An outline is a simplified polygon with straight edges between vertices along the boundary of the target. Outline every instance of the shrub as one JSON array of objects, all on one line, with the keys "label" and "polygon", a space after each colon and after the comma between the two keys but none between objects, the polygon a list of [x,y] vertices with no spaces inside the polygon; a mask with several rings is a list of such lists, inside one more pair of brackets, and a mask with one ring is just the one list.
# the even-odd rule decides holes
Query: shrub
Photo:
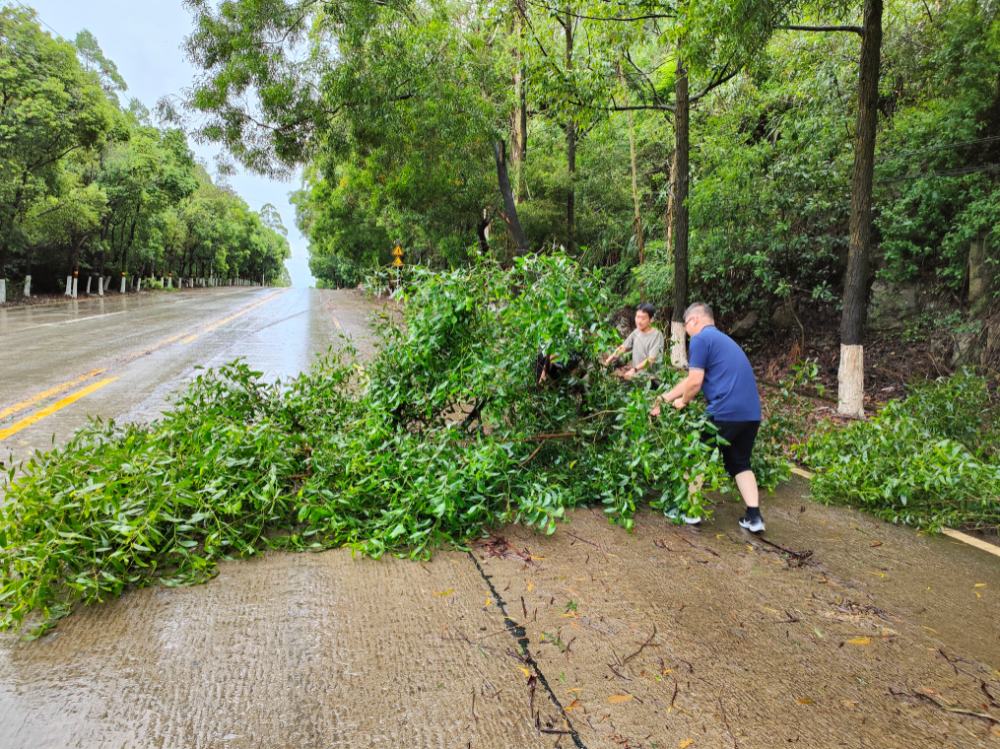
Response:
[{"label": "shrub", "polygon": [[807,463],[819,472],[812,482],[813,497],[823,502],[852,505],[865,509],[886,520],[932,530],[948,527],[972,529],[1000,526],[1000,465],[996,463],[997,439],[990,417],[985,381],[967,372],[919,386],[907,400],[889,403],[875,418],[841,429],[827,423],[814,434],[804,452]]}]

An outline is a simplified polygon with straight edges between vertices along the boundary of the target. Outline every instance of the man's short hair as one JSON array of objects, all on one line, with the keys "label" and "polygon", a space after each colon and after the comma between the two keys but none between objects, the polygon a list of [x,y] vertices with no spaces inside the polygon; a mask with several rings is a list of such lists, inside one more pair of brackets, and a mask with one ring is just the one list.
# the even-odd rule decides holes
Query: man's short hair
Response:
[{"label": "man's short hair", "polygon": [[714,321],[714,314],[712,309],[708,304],[701,302],[697,302],[690,305],[686,310],[684,314],[684,318],[685,322],[692,314],[698,314]]},{"label": "man's short hair", "polygon": [[651,318],[655,317],[656,311],[655,306],[649,303],[644,302],[637,306],[636,311],[640,311],[644,312]]}]

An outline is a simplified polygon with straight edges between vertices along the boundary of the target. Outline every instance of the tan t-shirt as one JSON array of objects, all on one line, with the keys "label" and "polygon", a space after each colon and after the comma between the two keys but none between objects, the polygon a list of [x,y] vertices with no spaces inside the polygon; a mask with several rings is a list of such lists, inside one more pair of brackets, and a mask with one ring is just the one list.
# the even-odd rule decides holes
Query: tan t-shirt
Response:
[{"label": "tan t-shirt", "polygon": [[665,342],[663,333],[656,328],[649,328],[645,334],[637,328],[625,339],[624,348],[632,352],[632,366],[636,368],[648,359],[653,357],[654,361],[641,370],[638,374],[652,374],[658,366],[664,350]]}]

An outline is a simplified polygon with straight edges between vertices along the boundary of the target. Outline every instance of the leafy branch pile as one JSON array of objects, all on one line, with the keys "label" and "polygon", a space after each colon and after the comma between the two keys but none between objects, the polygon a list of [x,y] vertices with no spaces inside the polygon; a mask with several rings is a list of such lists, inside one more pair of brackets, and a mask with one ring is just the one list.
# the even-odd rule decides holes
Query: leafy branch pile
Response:
[{"label": "leafy branch pile", "polygon": [[[664,492],[688,511],[700,511],[703,494],[688,495],[690,477],[705,474],[704,492],[718,487],[722,476],[719,455],[698,440],[705,419],[700,409],[668,410],[658,421],[649,418],[650,393],[612,380],[594,361],[618,341],[605,331],[609,305],[600,277],[562,256],[520,261],[512,270],[489,265],[441,274],[421,272],[402,296],[407,323],[385,322],[379,353],[363,367],[346,347],[286,387],[265,384],[242,362],[199,375],[171,412],[148,426],[93,422],[62,448],[34,457],[17,476],[10,471],[6,505],[0,509],[0,628],[17,627],[31,611],[42,614],[43,629],[79,599],[89,603],[119,594],[126,585],[195,583],[212,577],[217,560],[254,554],[265,548],[321,549],[344,545],[374,556],[390,551],[426,558],[439,544],[459,544],[490,526],[517,521],[551,533],[569,507],[600,503],[611,520],[630,528],[637,506],[650,491]],[[583,353],[583,363],[573,376],[535,386],[534,359],[541,350],[567,362],[573,353]],[[776,454],[770,473],[772,487],[784,465]]]},{"label": "leafy branch pile", "polygon": [[865,509],[888,521],[934,530],[943,527],[977,529],[1000,526],[1000,439],[992,419],[986,381],[964,370],[951,378],[918,385],[910,398],[889,403],[875,418],[840,429],[825,423],[813,436],[803,452],[808,464],[819,472],[812,482],[812,496],[822,502],[851,505]]}]

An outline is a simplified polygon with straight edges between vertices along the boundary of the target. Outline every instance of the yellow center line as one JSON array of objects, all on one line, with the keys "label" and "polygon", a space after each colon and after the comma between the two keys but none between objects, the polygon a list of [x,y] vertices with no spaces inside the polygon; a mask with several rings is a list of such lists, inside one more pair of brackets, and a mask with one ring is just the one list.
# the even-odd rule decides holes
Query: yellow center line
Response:
[{"label": "yellow center line", "polygon": [[206,334],[227,323],[257,308],[286,292],[282,291],[267,298],[239,312],[232,316],[210,326],[206,328],[199,333],[194,334],[182,341],[183,344],[187,344],[202,335]]},{"label": "yellow center line", "polygon": [[119,379],[115,377],[100,381],[78,391],[64,399],[14,424],[8,428],[0,431],[0,441],[5,439],[34,424],[94,392]]},{"label": "yellow center line", "polygon": [[[53,414],[101,388],[120,378],[115,377],[103,380],[83,389],[56,403],[18,422],[0,432],[0,441],[5,439]],[[150,347],[126,356],[127,361],[150,353],[163,346],[183,338],[183,343],[187,343],[198,337],[272,300],[286,291],[281,291],[251,306],[232,316],[214,324],[210,322],[198,325],[192,330],[198,330],[208,325],[202,332],[191,335],[192,329],[162,341]],[[0,411],[0,418],[13,414],[47,398],[106,371],[105,369],[99,369],[82,376],[78,380],[61,384],[12,407]]]},{"label": "yellow center line", "polygon": [[43,392],[31,397],[27,400],[4,409],[0,411],[0,419],[29,407],[47,398],[106,371],[105,369],[98,369],[81,376],[76,380],[63,383]]}]

